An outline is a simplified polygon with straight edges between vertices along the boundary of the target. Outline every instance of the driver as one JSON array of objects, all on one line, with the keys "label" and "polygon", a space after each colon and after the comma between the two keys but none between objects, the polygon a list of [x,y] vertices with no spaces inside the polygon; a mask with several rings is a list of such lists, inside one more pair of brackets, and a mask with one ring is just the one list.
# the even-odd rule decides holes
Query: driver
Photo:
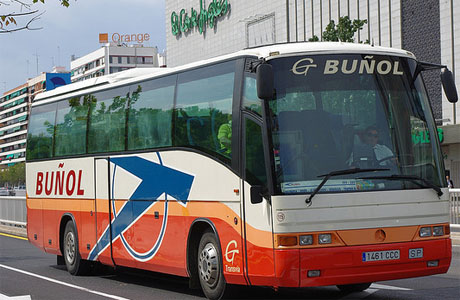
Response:
[{"label": "driver", "polygon": [[378,144],[379,136],[377,128],[374,126],[369,126],[365,131],[364,142],[372,147],[374,151],[375,156],[377,160],[381,166],[387,166],[396,163],[396,160],[393,153],[386,145]]}]

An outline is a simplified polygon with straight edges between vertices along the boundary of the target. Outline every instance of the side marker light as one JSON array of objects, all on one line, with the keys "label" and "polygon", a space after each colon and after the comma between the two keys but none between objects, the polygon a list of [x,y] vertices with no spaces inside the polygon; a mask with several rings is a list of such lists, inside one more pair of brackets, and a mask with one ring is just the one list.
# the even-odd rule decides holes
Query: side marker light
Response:
[{"label": "side marker light", "polygon": [[319,277],[321,275],[321,271],[319,270],[309,270],[307,274],[308,277]]}]

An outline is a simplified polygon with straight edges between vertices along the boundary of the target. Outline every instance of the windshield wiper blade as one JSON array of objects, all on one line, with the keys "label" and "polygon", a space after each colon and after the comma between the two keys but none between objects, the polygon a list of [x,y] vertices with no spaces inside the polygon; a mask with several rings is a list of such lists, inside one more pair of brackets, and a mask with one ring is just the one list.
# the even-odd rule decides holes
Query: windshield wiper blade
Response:
[{"label": "windshield wiper blade", "polygon": [[[407,180],[423,188],[429,187],[436,191],[436,192],[439,197],[443,195],[441,188],[437,186],[425,179],[421,177],[414,175],[401,175],[393,174],[395,175],[387,176],[363,177],[362,179],[375,179],[396,180]],[[417,181],[421,181],[425,184],[421,184],[421,183]]]},{"label": "windshield wiper blade", "polygon": [[363,169],[359,168],[353,168],[351,169],[347,169],[335,171],[333,171],[329,173],[317,176],[318,177],[324,177],[322,181],[321,182],[310,195],[305,201],[306,203],[310,205],[312,201],[312,199],[319,191],[330,178],[331,177],[341,175],[346,175],[359,173],[370,172],[383,171],[387,171],[391,169],[385,168],[367,168]]}]

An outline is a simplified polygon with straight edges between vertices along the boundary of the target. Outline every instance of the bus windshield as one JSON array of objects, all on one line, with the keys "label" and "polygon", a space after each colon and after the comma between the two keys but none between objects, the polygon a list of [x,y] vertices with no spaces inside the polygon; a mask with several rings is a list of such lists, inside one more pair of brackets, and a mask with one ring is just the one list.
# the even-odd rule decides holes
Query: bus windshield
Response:
[{"label": "bus windshield", "polygon": [[327,173],[350,169],[383,169],[378,171],[358,172],[331,177],[318,193],[357,191],[415,189],[443,185],[442,157],[438,149],[437,133],[427,96],[421,77],[416,75],[416,61],[409,58],[379,55],[322,55],[297,56],[270,60],[275,76],[275,97],[269,103],[271,136],[273,145],[276,190],[277,194],[291,194],[312,193]]}]

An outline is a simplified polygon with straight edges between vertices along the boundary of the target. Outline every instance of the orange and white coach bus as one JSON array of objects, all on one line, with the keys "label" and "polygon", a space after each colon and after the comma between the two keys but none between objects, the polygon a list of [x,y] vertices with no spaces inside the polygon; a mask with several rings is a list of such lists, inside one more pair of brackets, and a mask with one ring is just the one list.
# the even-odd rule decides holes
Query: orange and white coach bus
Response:
[{"label": "orange and white coach bus", "polygon": [[27,143],[27,229],[30,242],[49,253],[55,254],[73,275],[83,274],[92,262],[143,269],[189,277],[191,287],[201,287],[209,299],[220,299],[229,284],[280,287],[302,287],[336,285],[342,290],[361,291],[377,281],[447,273],[451,259],[451,244],[448,217],[448,198],[442,156],[434,120],[421,74],[423,70],[439,68],[445,93],[455,103],[457,95],[451,72],[444,66],[420,62],[410,52],[367,45],[335,43],[298,43],[260,47],[175,68],[131,70],[65,86],[37,96],[32,106]]}]

